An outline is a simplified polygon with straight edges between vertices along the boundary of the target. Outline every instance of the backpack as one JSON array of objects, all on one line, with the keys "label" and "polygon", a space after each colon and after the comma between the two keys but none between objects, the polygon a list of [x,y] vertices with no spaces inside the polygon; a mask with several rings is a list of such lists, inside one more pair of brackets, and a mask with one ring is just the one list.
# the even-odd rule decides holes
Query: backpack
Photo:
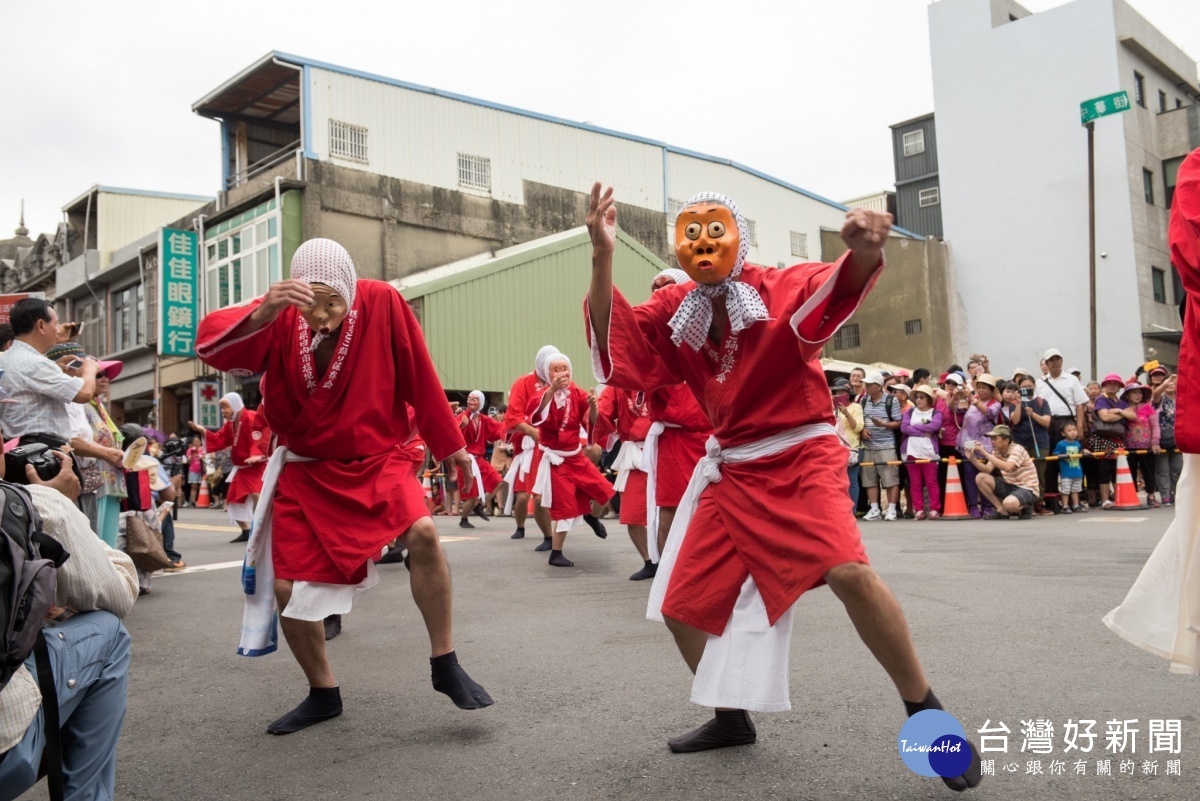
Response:
[{"label": "backpack", "polygon": [[70,557],[61,544],[44,533],[41,519],[28,492],[20,486],[0,481],[0,619],[3,655],[0,665],[0,691],[6,686],[31,653],[35,654],[38,686],[42,694],[46,739],[43,760],[52,800],[64,797],[58,705],[49,654],[42,633],[43,624],[55,600],[57,569]]}]

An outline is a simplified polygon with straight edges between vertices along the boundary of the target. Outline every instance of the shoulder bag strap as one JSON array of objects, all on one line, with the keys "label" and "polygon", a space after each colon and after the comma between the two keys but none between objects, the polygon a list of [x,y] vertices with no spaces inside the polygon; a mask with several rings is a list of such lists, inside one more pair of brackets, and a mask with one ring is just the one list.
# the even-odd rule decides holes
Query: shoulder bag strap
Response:
[{"label": "shoulder bag strap", "polygon": [[64,801],[64,782],[59,707],[51,661],[44,634],[39,633],[34,644],[35,663],[37,670],[37,679],[42,698],[45,744],[43,750],[39,774],[47,777],[49,794],[52,801]]}]

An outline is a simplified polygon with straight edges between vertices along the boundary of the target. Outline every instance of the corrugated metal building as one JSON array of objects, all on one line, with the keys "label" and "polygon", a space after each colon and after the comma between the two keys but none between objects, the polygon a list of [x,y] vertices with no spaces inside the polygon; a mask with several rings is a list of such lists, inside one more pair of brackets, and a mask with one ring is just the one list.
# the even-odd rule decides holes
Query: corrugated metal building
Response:
[{"label": "corrugated metal building", "polygon": [[943,237],[943,233],[935,122],[933,113],[891,125],[896,179],[896,225],[926,236]]},{"label": "corrugated metal building", "polygon": [[[590,281],[592,246],[586,229],[582,227],[509,248],[440,267],[393,282],[409,302],[423,327],[428,347],[447,392],[485,391],[491,400],[505,402],[513,380],[531,371],[536,350],[551,343],[572,359],[575,383],[587,387],[595,383],[586,344],[582,304]],[[653,276],[667,266],[625,232],[618,229],[614,265],[614,283],[632,304],[648,299]]]}]

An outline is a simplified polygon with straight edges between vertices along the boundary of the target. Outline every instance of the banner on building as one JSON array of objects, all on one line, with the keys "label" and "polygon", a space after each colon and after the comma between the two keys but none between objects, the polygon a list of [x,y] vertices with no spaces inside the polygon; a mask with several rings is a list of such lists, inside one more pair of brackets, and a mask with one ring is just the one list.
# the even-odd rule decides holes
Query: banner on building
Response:
[{"label": "banner on building", "polygon": [[221,386],[219,381],[211,380],[195,380],[192,385],[193,393],[193,400],[194,420],[205,428],[214,429],[220,428],[224,422],[220,414],[219,403],[221,395]]},{"label": "banner on building", "polygon": [[0,295],[0,324],[7,324],[10,320],[10,312],[12,307],[19,301],[29,297],[44,297],[44,293],[39,292],[35,293],[17,293]]},{"label": "banner on building", "polygon": [[164,356],[194,357],[195,340],[198,326],[199,251],[197,233],[185,230],[162,228],[159,242],[160,332],[158,339],[158,354]]}]

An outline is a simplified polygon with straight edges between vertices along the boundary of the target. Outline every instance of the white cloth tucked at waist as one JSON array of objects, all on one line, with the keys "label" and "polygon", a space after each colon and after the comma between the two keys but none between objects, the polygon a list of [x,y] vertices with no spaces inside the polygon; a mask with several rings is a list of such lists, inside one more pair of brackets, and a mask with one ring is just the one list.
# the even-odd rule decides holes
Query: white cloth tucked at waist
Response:
[{"label": "white cloth tucked at waist", "polygon": [[509,491],[507,495],[504,511],[504,515],[512,515],[514,506],[516,481],[524,481],[532,465],[534,453],[533,449],[536,444],[532,437],[524,435],[521,441],[521,452],[515,456],[505,476],[505,480],[509,483]]},{"label": "white cloth tucked at waist", "polygon": [[[710,635],[694,679],[691,700],[703,706],[738,708],[753,711],[784,711],[791,708],[788,684],[788,666],[794,607],[782,615],[773,626],[769,623],[766,606],[751,575],[744,582],[730,618],[721,636]],[[773,456],[816,437],[837,435],[834,427],[827,423],[815,423],[794,428],[751,443],[723,449],[714,436],[706,442],[706,455],[697,464],[674,519],[649,597],[647,618],[662,621],[662,608],[675,562],[700,498],[709,485],[722,481],[721,465],[725,463],[745,463]]]},{"label": "white cloth tucked at waist", "polygon": [[656,421],[652,423],[642,447],[642,469],[647,475],[647,522],[648,534],[647,538],[648,554],[652,562],[658,563],[660,556],[658,545],[659,513],[656,498],[656,482],[658,458],[658,439],[667,428],[680,428],[680,425]]},{"label": "white cloth tucked at waist", "polygon": [[613,470],[617,472],[617,477],[614,483],[614,491],[624,493],[630,473],[636,470],[642,470],[643,442],[624,441],[613,464]]},{"label": "white cloth tucked at waist", "polygon": [[553,503],[551,473],[551,467],[561,465],[565,459],[580,453],[582,449],[582,444],[571,451],[562,451],[551,449],[539,443],[538,447],[544,454],[540,463],[533,490],[534,494],[541,495],[541,506],[549,511]]}]

